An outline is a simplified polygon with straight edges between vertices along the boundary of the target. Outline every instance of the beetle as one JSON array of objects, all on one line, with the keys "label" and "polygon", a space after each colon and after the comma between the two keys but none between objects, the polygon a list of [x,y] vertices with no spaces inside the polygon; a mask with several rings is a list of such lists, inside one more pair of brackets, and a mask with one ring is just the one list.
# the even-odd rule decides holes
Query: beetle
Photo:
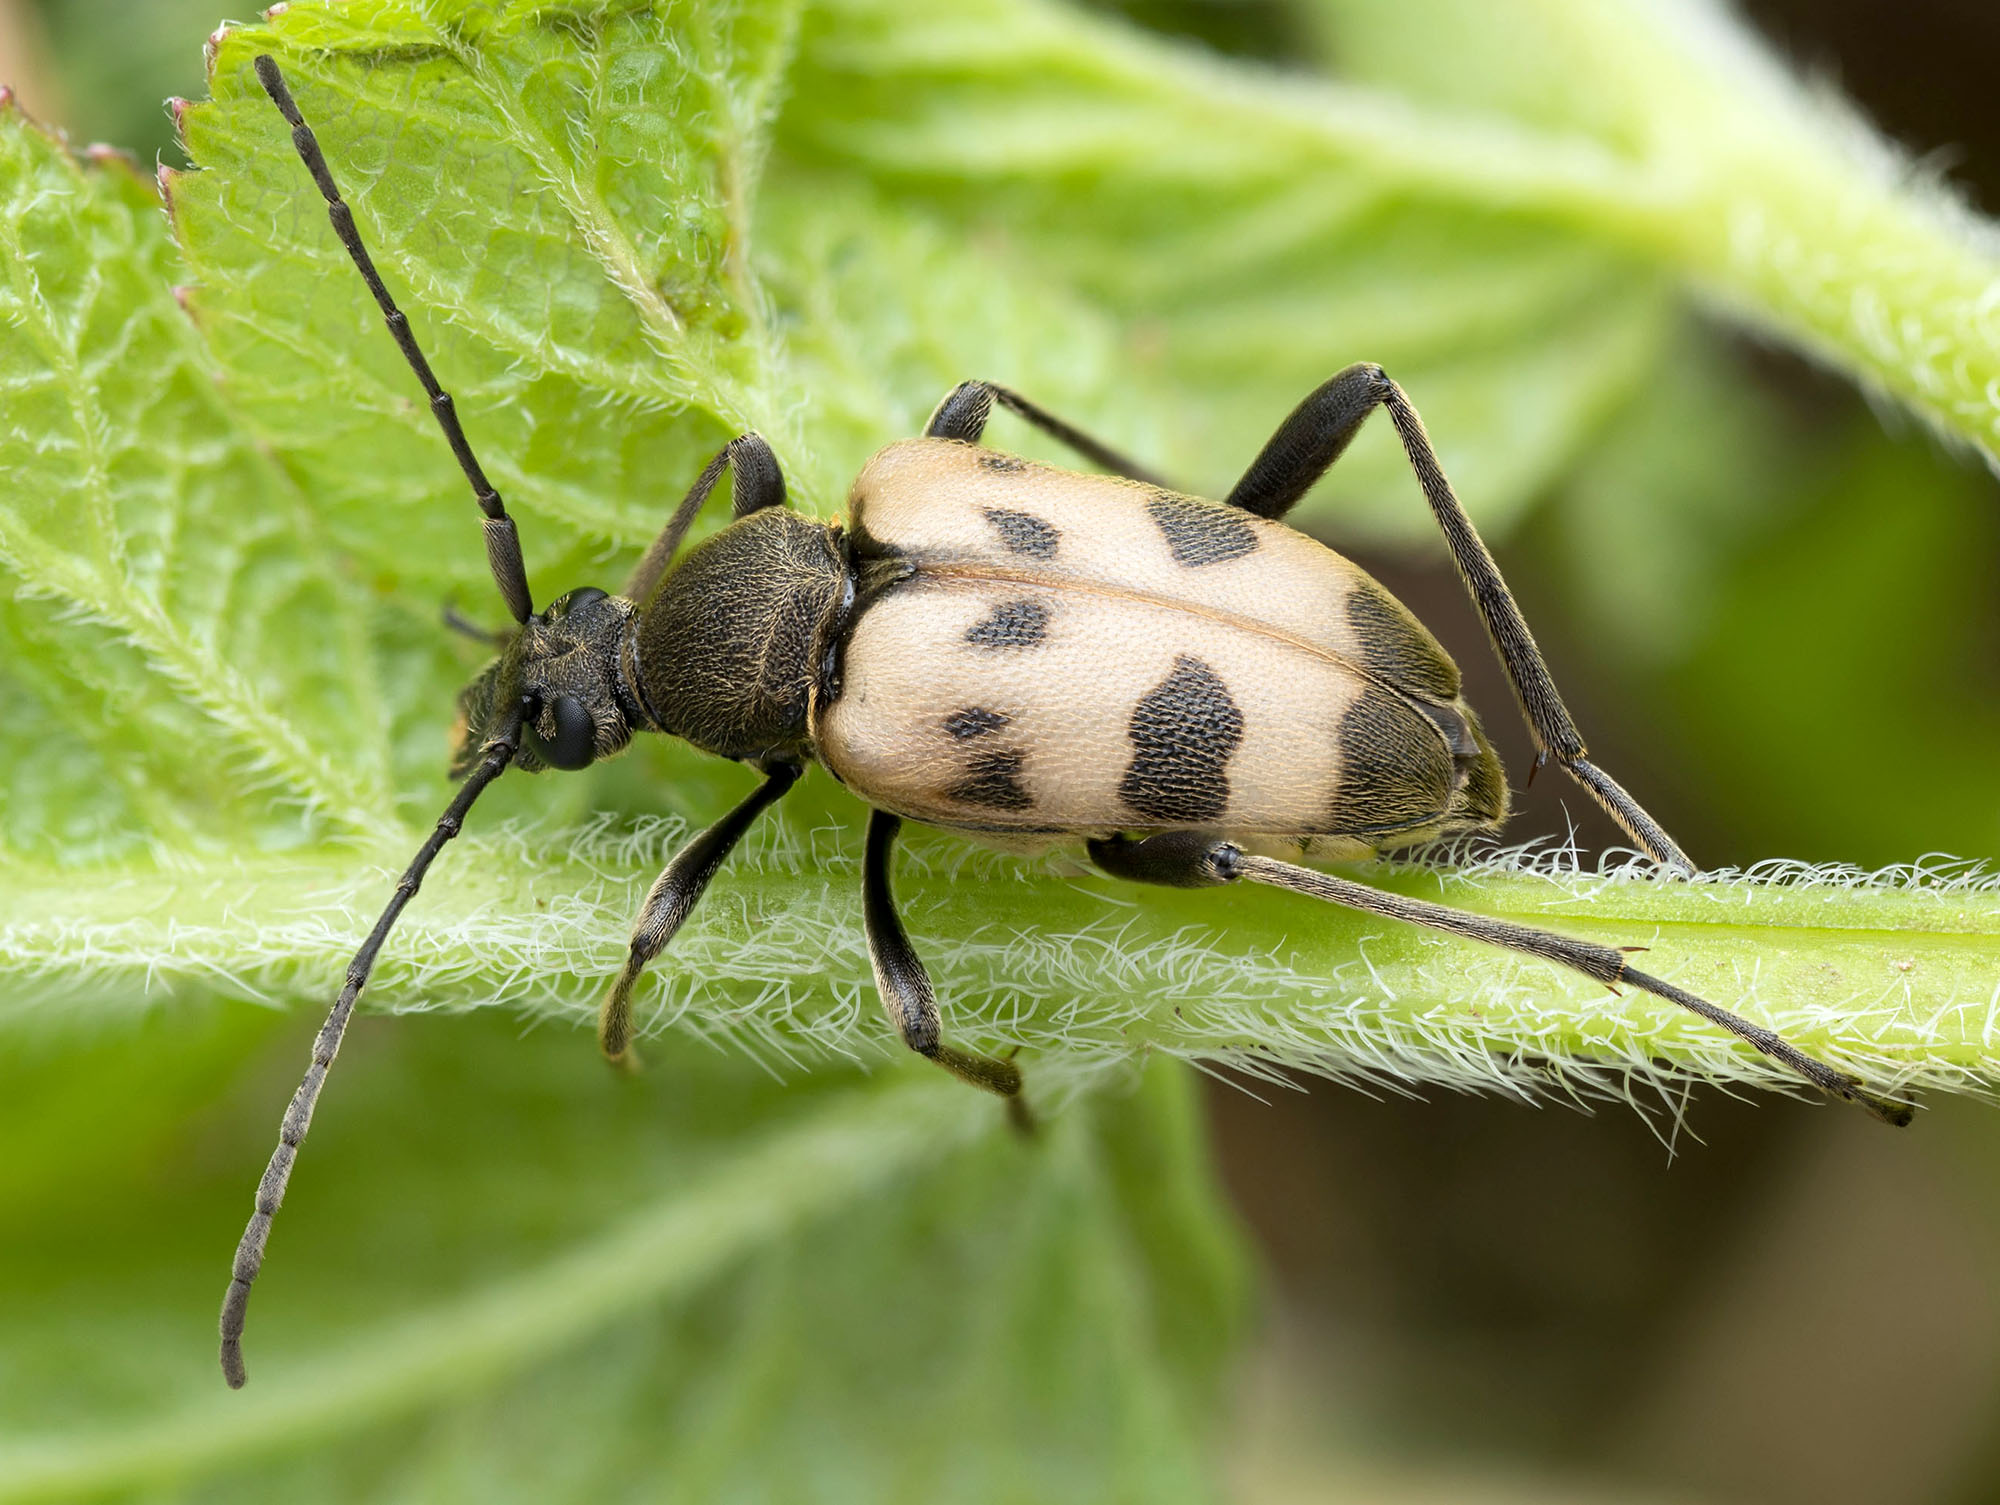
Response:
[{"label": "beetle", "polygon": [[[1737,1036],[1821,1089],[1901,1126],[1913,1111],[1753,1023],[1628,964],[1627,952],[1378,890],[1302,863],[1385,853],[1502,824],[1509,787],[1451,660],[1419,621],[1365,571],[1281,521],[1379,407],[1387,412],[1517,697],[1542,764],[1558,763],[1663,870],[1692,877],[1693,863],[1630,794],[1591,761],[1520,610],[1443,473],[1415,407],[1378,365],[1350,365],[1305,397],[1221,503],[1187,495],[1008,388],[973,380],[951,390],[916,437],[877,452],[853,484],[845,522],[810,521],[789,510],[778,457],[755,432],[734,438],[708,463],[618,593],[580,587],[534,610],[515,525],[476,458],[455,411],[370,258],[318,144],[271,56],[254,65],[481,507],[490,571],[517,626],[459,699],[458,790],[352,961],[283,1125],[236,1256],[220,1322],[222,1368],[232,1388],[246,1381],[240,1338],[273,1218],[353,1008],[387,935],[477,798],[506,768],[575,770],[622,751],[639,731],[664,733],[760,770],[764,783],[673,857],[645,897],[623,966],[601,1006],[599,1043],[612,1062],[632,1061],[632,992],[749,827],[817,761],[870,805],[863,871],[863,921],[879,993],[904,1044],[968,1083],[1001,1096],[1024,1124],[1019,1067],[944,1041],[933,986],[895,910],[890,860],[906,818],[1021,850],[1079,844],[1107,875],[1184,888],[1254,882],[1527,954],[1677,1003]],[[1106,473],[1057,470],[980,444],[997,404]],[[683,555],[684,537],[727,471],[733,519]]]}]

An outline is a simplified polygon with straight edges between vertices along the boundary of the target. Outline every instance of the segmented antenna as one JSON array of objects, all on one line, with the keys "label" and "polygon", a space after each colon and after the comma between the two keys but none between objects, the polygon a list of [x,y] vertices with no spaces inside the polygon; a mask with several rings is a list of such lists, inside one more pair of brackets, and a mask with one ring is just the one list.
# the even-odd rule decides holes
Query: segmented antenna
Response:
[{"label": "segmented antenna", "polygon": [[273,57],[261,54],[253,62],[258,79],[291,128],[294,147],[328,205],[329,220],[380,308],[390,332],[426,392],[430,407],[484,513],[485,548],[493,577],[516,622],[526,622],[534,611],[516,529],[498,493],[483,472],[458,419],[451,395],[442,388],[409,328],[407,317],[394,303],[360,237],[351,212],[341,196],[315,135],[303,118]]},{"label": "segmented antenna", "polygon": [[220,1316],[220,1362],[229,1387],[242,1388],[247,1378],[241,1347],[251,1286],[260,1269],[273,1220],[282,1202],[296,1157],[310,1126],[316,1102],[339,1049],[352,1011],[387,937],[442,847],[460,832],[464,818],[485,788],[504,771],[518,750],[524,713],[517,707],[487,743],[478,766],[469,775],[402,876],[391,899],[349,965],[344,986],[316,1038],[312,1060],[282,1119],[279,1141],[259,1182],[253,1214],[238,1245]]}]

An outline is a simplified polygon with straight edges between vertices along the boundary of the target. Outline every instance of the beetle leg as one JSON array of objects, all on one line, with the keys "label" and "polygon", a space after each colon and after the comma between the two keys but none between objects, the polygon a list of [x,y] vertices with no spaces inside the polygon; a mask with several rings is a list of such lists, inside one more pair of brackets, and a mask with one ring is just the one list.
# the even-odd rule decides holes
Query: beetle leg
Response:
[{"label": "beetle leg", "polygon": [[627,580],[621,595],[643,606],[652,595],[725,467],[732,468],[732,520],[767,508],[786,505],[787,493],[782,471],[768,442],[753,431],[731,440],[711,459]]},{"label": "beetle leg", "polygon": [[1103,470],[1163,489],[1174,489],[1148,469],[1070,425],[1012,390],[984,381],[967,381],[952,389],[934,411],[925,428],[925,436],[955,439],[978,444],[996,402]]},{"label": "beetle leg", "polygon": [[1137,839],[1120,836],[1086,841],[1089,858],[1107,874],[1133,882],[1172,887],[1213,887],[1228,881],[1212,872],[1209,857],[1219,844],[1215,835],[1199,831],[1173,831]]},{"label": "beetle leg", "polygon": [[1362,363],[1345,368],[1308,395],[1282,423],[1226,498],[1226,503],[1271,520],[1280,520],[1342,455],[1365,419],[1396,390],[1379,366]]},{"label": "beetle leg", "polygon": [[690,841],[673,857],[649,891],[631,937],[628,958],[600,1009],[599,1038],[603,1053],[611,1063],[632,1068],[638,1063],[631,1046],[631,995],[639,977],[688,918],[716,872],[758,816],[790,789],[804,771],[798,763],[778,762],[766,769],[766,781],[720,820]]},{"label": "beetle leg", "polygon": [[1416,476],[1481,617],[1530,728],[1540,762],[1553,757],[1654,861],[1690,877],[1697,869],[1662,827],[1619,784],[1587,760],[1585,747],[1520,610],[1442,470],[1419,417],[1399,387],[1377,365],[1359,363],[1340,372],[1307,397],[1283,423],[1228,496],[1228,503],[1266,518],[1281,518],[1340,456],[1363,421],[1378,406],[1387,408]]},{"label": "beetle leg", "polygon": [[889,870],[894,843],[902,824],[900,816],[872,810],[867,833],[863,883],[864,921],[874,973],[881,997],[905,1044],[962,1080],[1004,1097],[1016,1127],[1028,1128],[1031,1122],[1021,1095],[1022,1075],[1013,1063],[963,1051],[942,1042],[940,1015],[933,986],[896,913]]},{"label": "beetle leg", "polygon": [[1629,985],[1681,1006],[1732,1033],[1830,1095],[1856,1103],[1887,1123],[1903,1127],[1914,1114],[1910,1104],[1870,1092],[1859,1080],[1807,1054],[1774,1033],[1708,1001],[1629,966],[1624,951],[1384,891],[1282,860],[1248,854],[1236,845],[1185,831],[1135,840],[1122,838],[1088,843],[1092,859],[1113,875],[1183,887],[1205,887],[1245,880],[1273,886],[1367,913],[1528,954],[1570,969],[1610,986]]}]

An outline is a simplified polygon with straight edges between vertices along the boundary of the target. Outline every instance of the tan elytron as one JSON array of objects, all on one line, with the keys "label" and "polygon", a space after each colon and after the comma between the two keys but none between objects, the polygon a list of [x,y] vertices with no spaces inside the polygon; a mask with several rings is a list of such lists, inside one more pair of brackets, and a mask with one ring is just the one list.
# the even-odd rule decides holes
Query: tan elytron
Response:
[{"label": "tan elytron", "polygon": [[852,546],[877,576],[845,644],[837,696],[814,715],[814,747],[826,766],[870,803],[914,819],[972,831],[1089,835],[1204,826],[1242,838],[1297,838],[1322,852],[1399,845],[1504,819],[1506,787],[1445,652],[1415,618],[1354,563],[1291,528],[1220,505],[1114,477],[1064,472],[953,440],[917,439],[883,449],[854,483],[850,511]]}]

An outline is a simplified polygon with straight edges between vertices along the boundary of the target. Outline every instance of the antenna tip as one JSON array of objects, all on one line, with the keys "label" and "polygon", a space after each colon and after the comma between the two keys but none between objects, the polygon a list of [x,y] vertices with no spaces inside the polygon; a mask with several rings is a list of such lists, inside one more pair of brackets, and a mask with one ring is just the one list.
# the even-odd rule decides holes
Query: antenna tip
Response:
[{"label": "antenna tip", "polygon": [[227,1385],[233,1390],[241,1390],[247,1382],[247,1373],[242,1354],[240,1342],[234,1339],[224,1339],[220,1349],[220,1362]]}]

